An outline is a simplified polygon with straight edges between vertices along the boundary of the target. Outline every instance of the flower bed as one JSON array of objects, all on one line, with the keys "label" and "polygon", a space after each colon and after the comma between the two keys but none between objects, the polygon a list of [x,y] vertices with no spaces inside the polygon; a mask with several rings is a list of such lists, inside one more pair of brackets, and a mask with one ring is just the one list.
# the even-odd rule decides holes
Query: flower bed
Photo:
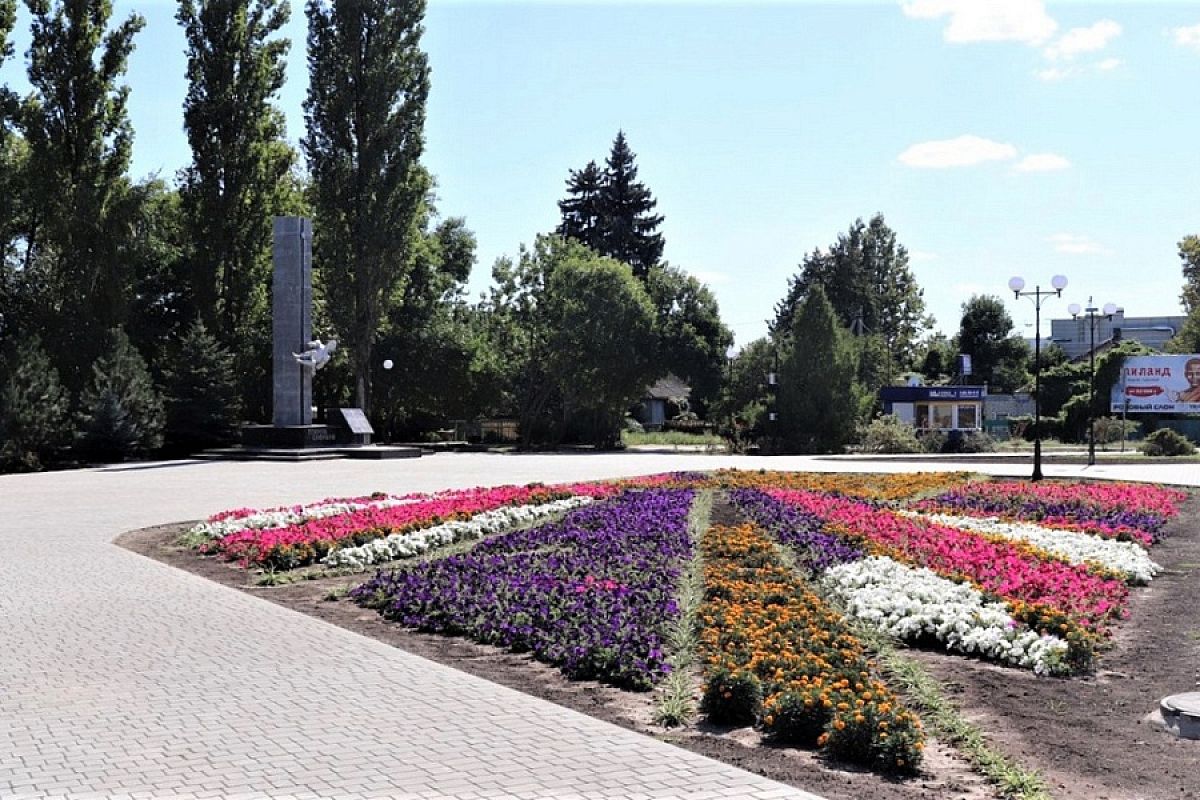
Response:
[{"label": "flower bed", "polygon": [[1120,541],[1062,529],[1052,529],[1030,523],[1005,521],[995,517],[970,517],[930,514],[923,517],[936,524],[979,532],[987,535],[1026,541],[1047,552],[1075,564],[1087,565],[1104,574],[1116,574],[1132,585],[1146,585],[1161,569],[1150,557],[1146,549],[1134,541]]},{"label": "flower bed", "polygon": [[1009,601],[1018,618],[1030,614],[1068,617],[1093,635],[1106,633],[1106,624],[1122,615],[1129,590],[1123,581],[1098,576],[1084,566],[1074,565],[1040,552],[1026,544],[921,521],[886,510],[872,508],[860,502],[807,492],[776,490],[767,494],[826,520],[832,530],[857,541],[864,541],[872,554],[885,555],[902,562],[926,568],[952,580],[972,582],[985,591]]},{"label": "flower bed", "polygon": [[508,486],[486,489],[472,489],[440,495],[398,505],[375,505],[336,515],[309,519],[279,528],[240,530],[202,546],[202,551],[237,561],[244,566],[254,565],[286,569],[311,564],[324,557],[336,547],[356,546],[394,534],[401,534],[437,525],[445,521],[465,519],[480,513],[511,505],[541,504],[577,495],[604,496],[618,490],[614,487],[600,484],[570,485],[550,487],[535,484],[525,487]]},{"label": "flower bed", "polygon": [[797,561],[815,575],[834,565],[862,558],[864,551],[834,534],[823,531],[824,521],[814,514],[808,513],[774,499],[759,489],[736,489],[729,492],[730,501],[744,514],[761,527],[771,532],[777,540],[791,548]]},{"label": "flower bed", "polygon": [[815,491],[876,501],[895,501],[943,491],[950,487],[961,484],[967,479],[967,473],[846,474],[764,471],[746,471],[726,469],[714,473],[712,481],[716,488],[733,489],[789,489]]},{"label": "flower bed", "polygon": [[1088,532],[1111,538],[1137,541],[1147,545],[1157,541],[1166,522],[1177,514],[1186,494],[1180,491],[1145,484],[1026,482],[1003,481],[999,482],[972,482],[911,506],[915,510],[963,515],[992,516],[1036,522],[1046,527],[1061,527]]},{"label": "flower bed", "polygon": [[750,525],[733,528],[715,525],[702,537],[706,599],[701,608],[701,649],[705,664],[703,709],[715,723],[756,723],[769,740],[819,745],[836,756],[886,770],[910,771],[920,762],[923,738],[919,722],[880,681],[871,678],[872,666],[861,643],[852,635],[842,618],[801,583],[779,557],[766,533]]},{"label": "flower bed", "polygon": [[592,497],[577,496],[538,505],[512,506],[481,513],[467,520],[455,520],[412,532],[392,534],[360,546],[334,549],[321,561],[328,566],[361,569],[373,564],[414,557],[435,548],[453,543],[477,539],[513,528],[532,524],[591,503]]},{"label": "flower bed", "polygon": [[1040,674],[1060,674],[1068,671],[1068,642],[1056,636],[1038,633],[1013,619],[1005,603],[990,601],[976,587],[942,578],[926,568],[914,568],[883,556],[873,556],[860,560],[831,567],[822,578],[825,588],[839,600],[849,614],[901,639],[918,642],[932,638],[947,650],[986,658],[1033,670]]},{"label": "flower bed", "polygon": [[692,490],[652,489],[630,493],[570,513],[560,522],[501,535],[482,541],[467,553],[378,574],[350,594],[356,601],[379,609],[386,617],[423,630],[465,634],[478,641],[531,653],[574,678],[594,678],[637,689],[648,689],[668,671],[662,633],[678,612],[675,596],[677,578],[692,554],[687,525]]},{"label": "flower bed", "polygon": [[429,497],[421,494],[412,494],[398,497],[379,493],[368,496],[339,499],[331,498],[310,504],[259,510],[246,508],[232,510],[215,515],[191,528],[188,534],[209,539],[217,539],[246,529],[259,529],[280,528],[310,520],[343,514],[374,507],[389,507],[408,504]]}]

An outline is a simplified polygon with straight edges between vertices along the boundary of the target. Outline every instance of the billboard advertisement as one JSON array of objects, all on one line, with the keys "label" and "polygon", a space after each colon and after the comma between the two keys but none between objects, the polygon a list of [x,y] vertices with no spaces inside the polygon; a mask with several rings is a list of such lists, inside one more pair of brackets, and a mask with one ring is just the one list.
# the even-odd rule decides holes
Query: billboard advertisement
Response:
[{"label": "billboard advertisement", "polygon": [[1112,412],[1147,413],[1200,413],[1200,354],[1177,355],[1132,356],[1125,359],[1119,381],[1112,389],[1111,406]]}]

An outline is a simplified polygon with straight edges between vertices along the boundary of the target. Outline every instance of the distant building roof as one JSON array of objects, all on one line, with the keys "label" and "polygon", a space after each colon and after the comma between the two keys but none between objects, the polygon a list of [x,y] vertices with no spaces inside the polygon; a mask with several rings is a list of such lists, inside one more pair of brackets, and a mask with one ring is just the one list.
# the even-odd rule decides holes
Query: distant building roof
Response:
[{"label": "distant building roof", "polygon": [[668,375],[660,379],[646,390],[646,397],[652,399],[659,399],[666,400],[678,398],[686,398],[690,396],[690,387],[674,375]]}]

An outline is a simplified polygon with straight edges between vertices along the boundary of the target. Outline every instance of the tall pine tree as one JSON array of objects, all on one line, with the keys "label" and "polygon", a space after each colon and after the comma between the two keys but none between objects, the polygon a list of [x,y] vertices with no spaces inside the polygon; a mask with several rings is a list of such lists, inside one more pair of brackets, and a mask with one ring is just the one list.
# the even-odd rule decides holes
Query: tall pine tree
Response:
[{"label": "tall pine tree", "polygon": [[181,174],[180,196],[191,253],[190,274],[195,309],[207,328],[228,346],[242,338],[246,327],[265,315],[270,275],[271,215],[284,213],[286,179],[296,156],[285,140],[284,116],[272,103],[284,83],[289,40],[274,35],[289,19],[289,5],[279,0],[180,0],[177,15],[186,37],[188,90],[184,103],[184,125],[192,151],[192,163]]},{"label": "tall pine tree", "polygon": [[310,87],[304,107],[308,132],[302,143],[310,166],[315,223],[315,264],[322,279],[328,313],[351,354],[357,406],[369,410],[371,361],[375,338],[390,301],[402,290],[412,267],[414,249],[419,239],[420,208],[432,181],[420,164],[429,80],[428,58],[420,48],[424,0],[309,0],[307,5]]},{"label": "tall pine tree", "polygon": [[28,209],[25,233],[27,267],[36,259],[46,275],[47,318],[44,322],[45,341],[52,341],[66,385],[77,390],[86,378],[86,367],[96,359],[105,331],[126,321],[131,277],[122,250],[128,238],[115,211],[126,192],[133,133],[126,111],[129,88],[119,84],[136,34],[145,21],[134,13],[112,30],[107,30],[113,4],[107,0],[26,0],[33,18],[28,72],[33,91],[22,114],[23,133],[29,148]]},{"label": "tall pine tree", "polygon": [[619,130],[603,171],[592,161],[583,170],[571,171],[567,184],[568,197],[559,203],[562,218],[558,231],[560,235],[576,239],[598,253],[629,264],[637,277],[644,280],[652,267],[658,264],[662,256],[665,240],[657,230],[664,218],[651,213],[657,204],[648,188],[637,180],[636,156],[630,148],[623,132]]},{"label": "tall pine tree", "polygon": [[656,230],[663,221],[663,216],[651,214],[657,203],[643,183],[638,182],[635,155],[629,147],[623,132],[619,130],[606,163],[605,180],[601,194],[603,213],[602,226],[604,239],[602,253],[630,265],[636,277],[644,278],[648,272],[661,258],[664,246],[663,235]]}]

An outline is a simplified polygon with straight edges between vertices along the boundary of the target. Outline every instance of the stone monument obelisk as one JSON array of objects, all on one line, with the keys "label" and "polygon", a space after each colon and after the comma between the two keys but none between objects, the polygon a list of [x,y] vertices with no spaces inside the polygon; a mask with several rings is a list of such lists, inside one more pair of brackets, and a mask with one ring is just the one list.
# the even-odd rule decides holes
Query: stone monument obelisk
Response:
[{"label": "stone monument obelisk", "polygon": [[312,221],[304,217],[278,216],[273,218],[273,251],[272,315],[273,323],[273,423],[275,427],[312,425],[312,383],[313,371],[299,364],[295,354],[303,351],[312,339]]}]

